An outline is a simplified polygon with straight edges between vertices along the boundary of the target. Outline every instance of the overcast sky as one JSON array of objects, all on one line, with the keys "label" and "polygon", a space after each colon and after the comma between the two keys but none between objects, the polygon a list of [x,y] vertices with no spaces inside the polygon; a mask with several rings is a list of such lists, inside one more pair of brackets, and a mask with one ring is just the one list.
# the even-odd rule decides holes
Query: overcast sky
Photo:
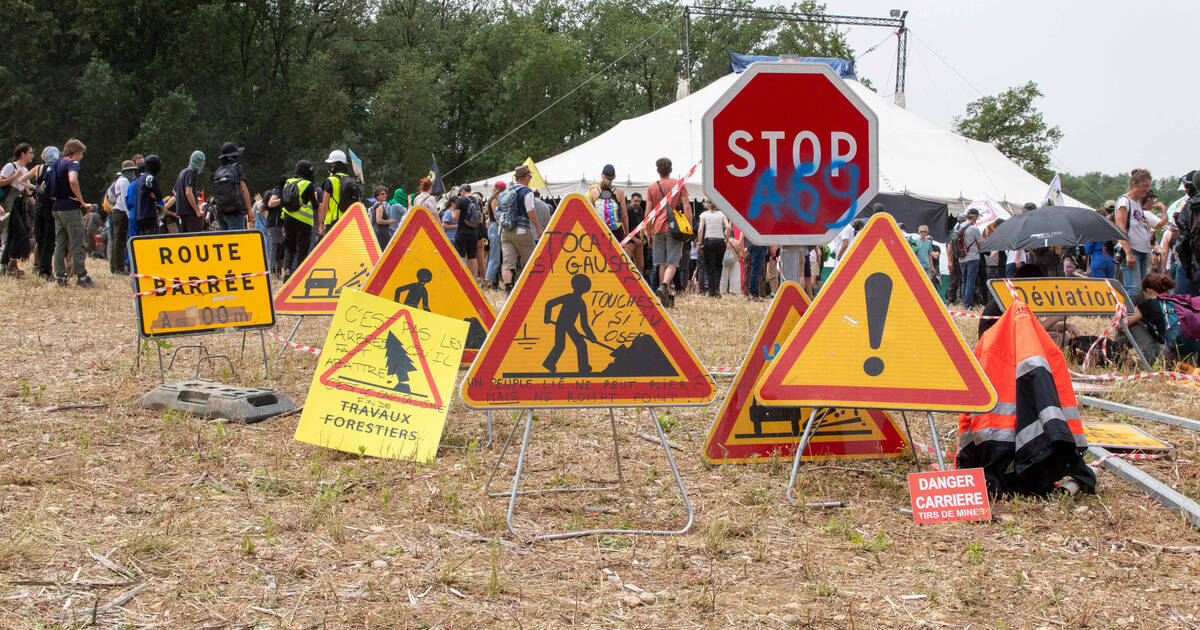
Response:
[{"label": "overcast sky", "polygon": [[[1194,0],[1123,2],[1108,0],[1076,1],[985,0],[922,2],[895,0],[826,0],[828,14],[887,16],[890,8],[908,9],[909,41],[906,92],[908,110],[948,128],[970,101],[1034,80],[1046,96],[1036,103],[1050,125],[1058,125],[1065,135],[1053,155],[1052,168],[1076,174],[1097,170],[1108,174],[1128,172],[1133,167],[1149,168],[1155,177],[1181,174],[1200,166],[1200,81],[1184,82],[1189,74],[1200,75],[1200,3]],[[868,77],[879,92],[890,96],[895,90],[896,39],[894,35],[872,52],[864,52],[888,35],[882,27],[850,27],[846,36],[858,55],[858,75]],[[1143,85],[1159,91],[1136,92]]]}]

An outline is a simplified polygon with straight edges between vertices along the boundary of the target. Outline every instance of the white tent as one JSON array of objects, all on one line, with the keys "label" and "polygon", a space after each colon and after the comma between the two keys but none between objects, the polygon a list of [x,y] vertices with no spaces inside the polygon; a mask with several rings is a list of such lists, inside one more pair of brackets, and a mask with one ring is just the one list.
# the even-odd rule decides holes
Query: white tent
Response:
[{"label": "white tent", "polygon": [[[846,82],[877,114],[879,121],[880,193],[904,194],[948,204],[952,212],[962,211],[974,200],[986,196],[1016,211],[1026,202],[1041,203],[1049,186],[1015,164],[991,145],[965,138],[932,124],[895,105],[853,80]],[[654,164],[657,158],[665,156],[673,160],[674,176],[679,177],[702,157],[701,120],[708,107],[735,81],[737,75],[729,74],[684,98],[644,115],[623,121],[593,139],[550,158],[534,158],[551,197],[586,192],[590,184],[598,180],[604,164],[614,164],[618,183],[631,191],[641,191],[658,179]],[[702,169],[697,169],[687,182],[691,197],[704,197]],[[512,171],[471,184],[477,190],[488,190],[495,180],[511,181]],[[1067,198],[1068,205],[1083,205],[1074,199]]]}]

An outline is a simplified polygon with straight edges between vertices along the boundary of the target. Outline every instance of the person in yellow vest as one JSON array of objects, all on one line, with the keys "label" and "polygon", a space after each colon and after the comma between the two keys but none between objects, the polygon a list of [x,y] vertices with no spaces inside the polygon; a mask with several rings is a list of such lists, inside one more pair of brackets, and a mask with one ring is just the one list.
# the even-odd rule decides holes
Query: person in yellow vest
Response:
[{"label": "person in yellow vest", "polygon": [[281,192],[281,196],[284,238],[284,278],[288,277],[301,263],[308,254],[312,233],[316,203],[313,184],[314,168],[309,160],[302,159],[297,162],[294,176],[286,181]]},{"label": "person in yellow vest", "polygon": [[340,150],[332,150],[326,161],[330,175],[322,185],[323,193],[317,215],[317,232],[321,236],[356,202],[361,199],[361,188],[359,183],[349,172],[345,153]]}]

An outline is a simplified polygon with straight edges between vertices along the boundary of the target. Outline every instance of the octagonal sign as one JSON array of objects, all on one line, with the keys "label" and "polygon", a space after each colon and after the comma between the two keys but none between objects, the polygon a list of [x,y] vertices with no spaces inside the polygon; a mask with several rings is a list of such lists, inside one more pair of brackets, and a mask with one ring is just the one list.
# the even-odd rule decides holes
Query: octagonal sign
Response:
[{"label": "octagonal sign", "polygon": [[878,192],[878,121],[874,112],[827,64],[791,62],[760,62],[752,64],[703,116],[704,183],[707,195],[755,243],[765,245],[814,245],[828,243]]}]

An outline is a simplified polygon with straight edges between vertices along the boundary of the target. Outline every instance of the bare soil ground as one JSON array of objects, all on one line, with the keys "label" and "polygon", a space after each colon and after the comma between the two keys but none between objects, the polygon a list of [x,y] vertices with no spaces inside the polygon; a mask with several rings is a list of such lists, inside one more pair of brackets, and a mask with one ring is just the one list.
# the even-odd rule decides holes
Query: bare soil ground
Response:
[{"label": "bare soil ground", "polygon": [[[486,415],[454,404],[443,442],[470,446],[444,450],[432,465],[360,457],[292,441],[297,415],[245,426],[134,408],[129,403],[157,384],[156,368],[131,373],[135,357],[134,312],[128,280],[109,276],[101,261],[89,261],[97,289],[58,288],[29,277],[0,279],[4,376],[0,399],[0,627],[325,628],[643,628],[864,628],[975,627],[979,628],[1200,627],[1200,553],[1157,549],[1200,544],[1198,532],[1123,481],[1101,471],[1097,495],[997,502],[993,522],[919,527],[895,508],[909,505],[904,475],[914,469],[911,460],[807,463],[800,485],[801,500],[847,500],[845,509],[789,508],[782,496],[790,461],[710,467],[698,455],[716,406],[662,410],[697,517],[691,532],[677,537],[613,535],[524,545],[505,528],[506,499],[487,498],[481,491],[513,416],[496,414],[496,446],[481,449]],[[619,409],[616,416],[626,481],[621,489],[588,494],[523,497],[517,506],[516,527],[526,533],[577,527],[681,527],[685,516],[660,447],[635,435],[654,432],[647,415]],[[522,486],[579,485],[614,479],[607,413],[582,410],[539,411]],[[738,365],[768,304],[730,298],[681,297],[671,315],[703,361],[711,365]],[[1129,421],[1176,445],[1170,458],[1136,465],[1194,498],[1200,496],[1200,444],[1195,433],[1084,408],[1085,418]],[[232,384],[271,386],[303,404],[315,357],[289,350],[280,373],[263,380],[258,356],[247,353],[233,374],[209,374]],[[1112,399],[1197,418],[1197,385],[1144,379],[1117,387]],[[301,326],[300,341],[320,346],[328,321],[316,318]],[[207,336],[210,348],[238,355],[240,334]],[[938,415],[940,435],[952,444],[956,418]],[[515,463],[510,454],[492,489],[506,489]],[[166,380],[189,379],[195,363],[185,359]],[[72,403],[100,403],[96,408],[50,409]],[[914,421],[915,438],[928,442],[927,430]],[[971,342],[976,321],[959,320]],[[718,379],[723,397],[731,379]]]}]

